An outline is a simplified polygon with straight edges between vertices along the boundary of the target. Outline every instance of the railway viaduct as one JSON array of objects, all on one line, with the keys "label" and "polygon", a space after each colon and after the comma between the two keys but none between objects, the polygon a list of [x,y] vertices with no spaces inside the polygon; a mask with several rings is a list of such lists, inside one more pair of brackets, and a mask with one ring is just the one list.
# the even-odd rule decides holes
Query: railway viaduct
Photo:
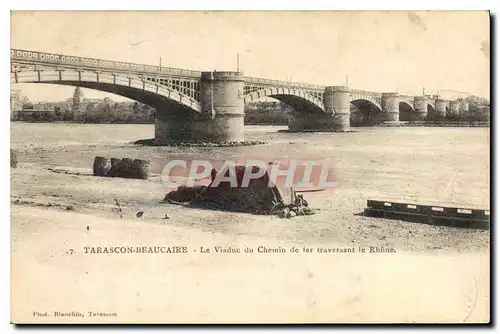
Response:
[{"label": "railway viaduct", "polygon": [[267,96],[280,100],[295,109],[289,118],[289,129],[293,131],[319,130],[324,131],[348,131],[350,127],[350,106],[354,105],[359,111],[376,123],[434,119],[442,119],[448,114],[459,114],[469,112],[466,100],[447,101],[434,96],[407,96],[392,92],[379,93],[353,89],[343,86],[323,86],[257,78],[244,76],[242,72],[218,71],[199,72],[191,70],[97,59],[25,50],[11,49],[11,83],[39,83],[77,86],[117,94],[151,106],[156,109],[155,138],[162,139],[208,141],[244,141],[244,104]]}]

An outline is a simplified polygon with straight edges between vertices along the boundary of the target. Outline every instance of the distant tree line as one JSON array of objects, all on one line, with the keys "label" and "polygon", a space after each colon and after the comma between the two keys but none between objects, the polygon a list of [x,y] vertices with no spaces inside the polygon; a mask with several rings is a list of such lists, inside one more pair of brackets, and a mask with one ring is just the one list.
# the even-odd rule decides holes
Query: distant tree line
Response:
[{"label": "distant tree line", "polygon": [[150,106],[136,102],[126,102],[116,103],[106,97],[101,103],[88,103],[75,108],[69,103],[46,103],[37,105],[27,101],[23,101],[21,110],[13,110],[11,114],[11,120],[15,121],[36,122],[64,122],[87,123],[154,123],[155,114],[155,110]]},{"label": "distant tree line", "polygon": [[484,98],[472,95],[470,95],[463,99],[468,102],[469,113],[463,114],[453,114],[447,113],[444,121],[461,122],[488,122],[490,119],[490,101]]},{"label": "distant tree line", "polygon": [[[12,110],[10,119],[14,121],[37,122],[66,122],[89,123],[154,123],[155,111],[152,107],[138,102],[123,102],[117,103],[108,98],[90,103],[84,103],[76,107],[69,101],[39,104],[37,105],[31,102],[24,96],[19,100],[20,110]],[[293,111],[291,107],[279,101],[261,101],[259,102],[251,102],[245,105],[245,115],[244,120],[245,124],[252,124],[287,125],[287,114]],[[469,105],[469,112],[464,115],[446,115],[445,121],[460,122],[489,121],[490,103],[487,99],[471,95],[465,98]],[[351,118],[357,112],[355,107]]]},{"label": "distant tree line", "polygon": [[257,125],[261,124],[272,125],[288,125],[286,114],[292,111],[291,107],[279,101],[262,101],[260,102],[250,102],[245,105],[245,115],[244,120],[245,124],[252,124]]},{"label": "distant tree line", "polygon": [[[288,125],[287,114],[293,111],[291,107],[279,101],[274,102],[252,102],[245,105],[245,124],[263,124]],[[455,115],[448,113],[443,121],[456,122],[488,122],[490,118],[490,103],[487,99],[471,95],[465,98],[469,105],[469,112],[465,114]],[[360,119],[360,110],[353,105],[351,105],[351,122],[362,125],[357,123],[361,121],[365,122],[362,116]],[[433,115],[429,114],[429,118],[432,122]],[[377,123],[376,119],[373,124]]]}]

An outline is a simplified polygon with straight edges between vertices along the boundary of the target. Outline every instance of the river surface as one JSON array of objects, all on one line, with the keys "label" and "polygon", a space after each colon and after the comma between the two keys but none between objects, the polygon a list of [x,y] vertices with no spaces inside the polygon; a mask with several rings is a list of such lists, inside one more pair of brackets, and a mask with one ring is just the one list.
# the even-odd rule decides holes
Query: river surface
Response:
[{"label": "river surface", "polygon": [[46,166],[69,166],[77,168],[91,168],[95,156],[126,157],[151,160],[151,173],[160,173],[167,159],[200,159],[261,158],[271,160],[288,159],[311,160],[326,160],[335,167],[343,186],[374,191],[388,197],[410,198],[424,202],[452,202],[464,205],[489,206],[489,128],[447,128],[427,127],[389,128],[385,127],[355,128],[351,133],[292,133],[278,132],[287,126],[245,126],[245,140],[258,140],[268,142],[264,145],[240,147],[210,148],[140,147],[132,144],[134,140],[152,138],[154,134],[154,125],[108,124],[57,124],[12,122],[11,127],[11,146],[19,151],[21,162]]}]

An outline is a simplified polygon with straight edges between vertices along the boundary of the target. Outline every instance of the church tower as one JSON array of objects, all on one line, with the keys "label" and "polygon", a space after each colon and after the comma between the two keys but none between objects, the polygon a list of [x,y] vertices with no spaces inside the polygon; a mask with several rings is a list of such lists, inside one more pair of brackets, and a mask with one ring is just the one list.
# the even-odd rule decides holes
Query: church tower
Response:
[{"label": "church tower", "polygon": [[79,121],[83,115],[82,107],[83,97],[83,93],[80,88],[81,87],[77,87],[74,91],[72,105],[72,111],[73,117],[72,117],[74,121]]},{"label": "church tower", "polygon": [[80,108],[83,101],[83,93],[80,88],[81,87],[76,87],[74,91],[73,98],[73,105],[72,103],[73,110],[77,110]]}]

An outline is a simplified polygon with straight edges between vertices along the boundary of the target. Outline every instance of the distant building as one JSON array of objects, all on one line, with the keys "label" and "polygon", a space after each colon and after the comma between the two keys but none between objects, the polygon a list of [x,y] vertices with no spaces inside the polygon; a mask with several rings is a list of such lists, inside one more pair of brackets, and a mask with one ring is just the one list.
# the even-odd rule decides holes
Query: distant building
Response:
[{"label": "distant building", "polygon": [[83,93],[80,88],[81,87],[76,87],[73,94],[72,103],[73,110],[78,110],[80,107],[83,100]]},{"label": "distant building", "polygon": [[154,123],[155,109],[138,102],[116,102],[107,97],[103,99],[89,99],[85,98],[81,88],[77,87],[74,91],[73,96],[63,101],[57,102],[49,102],[23,103],[23,98],[20,91],[11,90],[11,110],[18,109],[15,111],[11,111],[11,120],[43,122],[62,121],[70,121],[96,123]]},{"label": "distant building", "polygon": [[11,89],[10,91],[10,95],[11,111],[15,111],[23,109],[22,108],[22,100],[21,91],[17,89]]}]

